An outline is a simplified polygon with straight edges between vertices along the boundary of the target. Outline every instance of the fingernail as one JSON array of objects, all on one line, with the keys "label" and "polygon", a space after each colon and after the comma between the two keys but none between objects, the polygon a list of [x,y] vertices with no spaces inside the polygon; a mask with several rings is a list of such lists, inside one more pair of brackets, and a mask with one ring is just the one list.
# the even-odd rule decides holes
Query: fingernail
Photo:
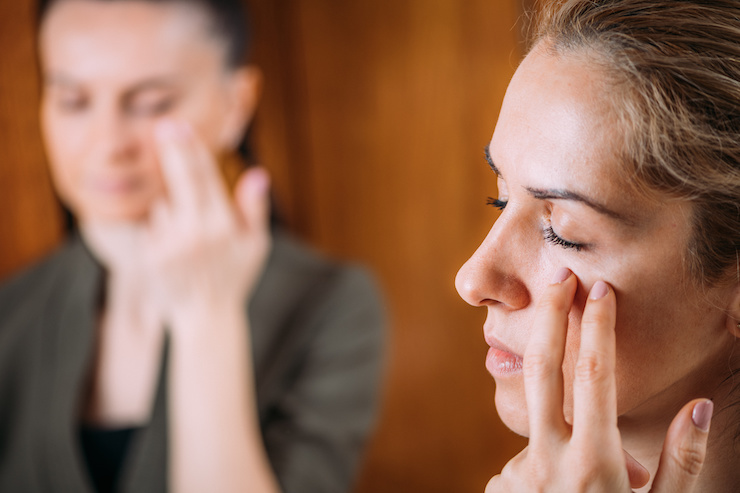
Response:
[{"label": "fingernail", "polygon": [[692,420],[695,426],[704,432],[708,432],[713,412],[713,402],[707,399],[696,404],[692,412]]},{"label": "fingernail", "polygon": [[563,282],[569,278],[572,273],[568,268],[562,266],[555,274],[552,281],[552,284],[559,284]]},{"label": "fingernail", "polygon": [[268,189],[270,180],[267,171],[263,168],[259,167],[253,169],[249,171],[250,175],[250,179],[251,185],[254,189],[260,191],[264,191]]},{"label": "fingernail", "polygon": [[593,286],[590,292],[589,298],[593,300],[597,300],[603,298],[608,293],[609,289],[607,284],[603,281],[597,281]]}]

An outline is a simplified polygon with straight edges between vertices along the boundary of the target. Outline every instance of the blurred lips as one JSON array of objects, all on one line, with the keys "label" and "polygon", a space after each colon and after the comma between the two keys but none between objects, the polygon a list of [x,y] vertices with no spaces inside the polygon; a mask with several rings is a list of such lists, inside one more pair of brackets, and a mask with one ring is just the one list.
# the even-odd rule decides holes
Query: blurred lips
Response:
[{"label": "blurred lips", "polygon": [[88,185],[95,193],[102,194],[123,194],[130,193],[137,190],[139,187],[139,180],[132,178],[112,178],[106,177],[104,178],[93,178],[88,181]]},{"label": "blurred lips", "polygon": [[486,357],[486,367],[490,374],[495,378],[501,378],[515,375],[522,371],[523,357],[515,353],[493,336],[486,335],[485,340],[490,347]]},{"label": "blurred lips", "polygon": [[86,185],[89,191],[96,195],[108,196],[115,197],[139,192],[141,188],[142,182],[138,177],[127,176],[125,177],[97,176],[86,179]]}]

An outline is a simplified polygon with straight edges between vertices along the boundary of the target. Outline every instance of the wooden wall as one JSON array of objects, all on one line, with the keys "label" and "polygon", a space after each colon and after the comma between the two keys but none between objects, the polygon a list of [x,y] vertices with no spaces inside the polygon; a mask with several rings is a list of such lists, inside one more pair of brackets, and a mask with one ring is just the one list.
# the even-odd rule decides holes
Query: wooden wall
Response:
[{"label": "wooden wall", "polygon": [[[466,306],[454,291],[454,273],[482,239],[496,215],[485,204],[486,197],[495,194],[495,179],[484,163],[482,150],[490,138],[505,88],[520,56],[516,23],[519,12],[517,0],[250,0],[256,28],[255,57],[265,74],[264,98],[255,126],[258,153],[273,174],[276,192],[284,217],[298,234],[326,253],[371,266],[386,294],[390,320],[388,366],[382,414],[357,484],[356,493],[449,493],[482,492],[487,479],[525,444],[499,423],[493,404],[493,382],[484,369],[483,311]],[[59,236],[59,218],[50,194],[36,127],[36,80],[33,67],[28,0],[0,4],[0,146],[0,206],[6,211],[0,224],[0,277],[20,268],[49,249]]]},{"label": "wooden wall", "polygon": [[482,239],[495,216],[484,205],[487,195],[495,195],[495,179],[484,164],[482,151],[492,132],[504,91],[520,56],[515,24],[519,11],[515,0],[368,0],[364,1],[298,0],[252,0],[258,43],[256,56],[266,75],[264,103],[256,125],[262,157],[279,177],[279,195],[287,217],[307,239],[334,255],[360,260],[374,268],[386,292],[392,321],[388,376],[382,417],[356,492],[482,492],[486,480],[524,445],[498,422],[493,405],[493,383],[483,366],[486,347],[481,335],[484,313],[465,305],[455,293],[453,283],[455,272]]},{"label": "wooden wall", "polygon": [[29,0],[0,2],[0,116],[0,209],[2,213],[0,220],[0,279],[26,266],[53,248],[61,235],[62,221],[58,205],[51,191],[50,179],[45,166],[45,160],[40,138],[37,109],[39,89],[36,73],[35,49],[31,32],[31,9]]}]

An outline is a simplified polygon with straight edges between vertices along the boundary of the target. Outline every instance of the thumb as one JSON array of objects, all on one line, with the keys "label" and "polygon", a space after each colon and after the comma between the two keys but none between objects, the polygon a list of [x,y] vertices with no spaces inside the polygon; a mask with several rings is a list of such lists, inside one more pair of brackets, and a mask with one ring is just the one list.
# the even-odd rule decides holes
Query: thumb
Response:
[{"label": "thumb", "polygon": [[654,483],[651,489],[651,493],[680,493],[692,491],[703,466],[706,455],[707,438],[714,405],[710,399],[697,399],[686,404],[676,416],[671,424],[667,433]]},{"label": "thumb", "polygon": [[261,231],[265,232],[268,230],[269,216],[269,188],[270,180],[267,172],[264,168],[256,167],[243,172],[238,180],[235,190],[235,199],[241,218],[250,231]]}]

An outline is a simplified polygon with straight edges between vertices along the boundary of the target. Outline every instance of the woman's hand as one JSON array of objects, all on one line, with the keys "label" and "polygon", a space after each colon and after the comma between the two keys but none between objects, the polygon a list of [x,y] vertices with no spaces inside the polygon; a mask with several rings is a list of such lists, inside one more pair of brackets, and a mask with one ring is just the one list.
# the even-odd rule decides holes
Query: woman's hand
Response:
[{"label": "woman's hand", "polygon": [[[532,337],[525,353],[523,370],[530,434],[529,446],[509,462],[500,474],[489,481],[485,493],[534,492],[557,492],[568,493],[591,492],[629,492],[648,483],[650,473],[623,451],[617,423],[617,397],[615,375],[616,350],[615,339],[616,301],[614,291],[605,283],[599,280],[592,288],[582,317],[580,345],[573,386],[573,426],[566,422],[563,412],[563,378],[562,369],[569,312],[577,286],[576,276],[566,269],[562,269],[555,275],[555,282],[548,287],[537,309]],[[700,399],[688,403],[676,416],[668,431],[656,476],[650,491],[657,493],[680,493],[692,491],[705,457],[708,431],[712,408],[711,401]]]},{"label": "woman's hand", "polygon": [[150,219],[148,240],[145,250],[158,297],[164,306],[166,321],[178,325],[176,321],[179,317],[187,317],[194,311],[210,312],[221,309],[243,309],[245,301],[256,283],[263,268],[270,244],[268,221],[268,177],[262,168],[245,172],[237,185],[234,204],[230,198],[214,158],[188,126],[177,122],[167,121],[158,125],[156,134],[162,173],[166,184],[168,195],[153,205]]},{"label": "woman's hand", "polygon": [[189,128],[174,122],[165,122],[157,128],[159,159],[168,194],[153,207],[148,227],[146,253],[155,292],[171,337],[171,353],[168,372],[169,479],[172,491],[183,493],[206,491],[276,493],[280,490],[263,446],[257,411],[249,321],[246,312],[246,302],[264,267],[270,244],[268,221],[268,179],[264,170],[256,169],[244,174],[237,185],[234,204],[230,198],[213,157]]}]

